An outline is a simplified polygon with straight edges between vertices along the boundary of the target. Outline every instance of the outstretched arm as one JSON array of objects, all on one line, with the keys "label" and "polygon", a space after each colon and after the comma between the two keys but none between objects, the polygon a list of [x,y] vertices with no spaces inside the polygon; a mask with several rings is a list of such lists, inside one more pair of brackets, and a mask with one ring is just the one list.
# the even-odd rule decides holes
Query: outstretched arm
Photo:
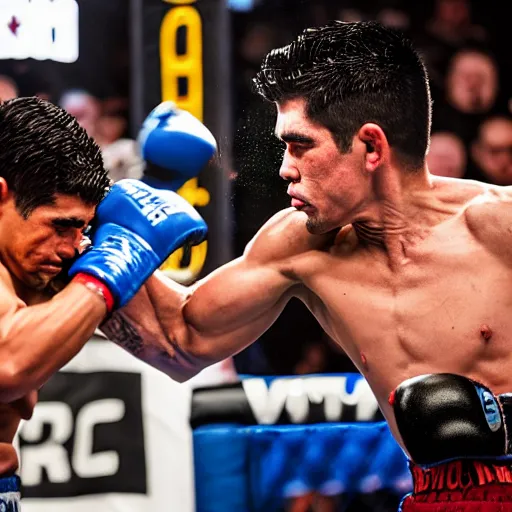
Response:
[{"label": "outstretched arm", "polygon": [[258,234],[247,248],[243,256],[225,265],[191,287],[184,287],[166,278],[160,272],[153,275],[133,301],[117,313],[102,328],[107,336],[135,355],[180,381],[190,378],[203,368],[240,351],[261,336],[272,324],[279,315],[290,298],[300,292],[301,285],[291,269],[293,259],[301,256],[311,248],[311,237],[303,227],[303,218],[295,212],[285,211],[274,217]]}]

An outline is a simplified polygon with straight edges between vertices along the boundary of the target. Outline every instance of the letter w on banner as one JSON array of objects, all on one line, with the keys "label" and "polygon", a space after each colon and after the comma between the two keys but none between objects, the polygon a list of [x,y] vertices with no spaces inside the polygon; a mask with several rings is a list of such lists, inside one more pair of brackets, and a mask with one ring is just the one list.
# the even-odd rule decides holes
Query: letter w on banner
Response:
[{"label": "letter w on banner", "polygon": [[0,59],[20,59],[33,58],[39,60],[50,60],[67,63],[77,61],[79,53],[79,29],[78,18],[79,12],[77,0],[0,0]]}]

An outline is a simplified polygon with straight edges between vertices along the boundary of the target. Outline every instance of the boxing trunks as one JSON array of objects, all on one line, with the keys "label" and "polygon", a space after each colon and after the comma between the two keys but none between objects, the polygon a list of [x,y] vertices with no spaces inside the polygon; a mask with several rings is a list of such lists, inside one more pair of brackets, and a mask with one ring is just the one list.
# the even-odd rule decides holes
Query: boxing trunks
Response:
[{"label": "boxing trunks", "polygon": [[413,480],[413,492],[403,499],[399,512],[512,512],[512,394],[494,395],[491,390],[481,384],[461,376],[449,374],[436,374],[414,378],[401,384],[390,397],[390,402],[394,409],[397,425],[406,448],[414,462],[409,464]]},{"label": "boxing trunks", "polygon": [[433,466],[423,467],[411,463],[410,467],[413,478],[413,492],[404,498],[399,511],[404,512],[512,512],[512,459],[508,458],[503,460],[467,459],[459,459],[441,463]]},{"label": "boxing trunks", "polygon": [[20,480],[17,475],[0,478],[0,512],[21,512],[20,503]]}]

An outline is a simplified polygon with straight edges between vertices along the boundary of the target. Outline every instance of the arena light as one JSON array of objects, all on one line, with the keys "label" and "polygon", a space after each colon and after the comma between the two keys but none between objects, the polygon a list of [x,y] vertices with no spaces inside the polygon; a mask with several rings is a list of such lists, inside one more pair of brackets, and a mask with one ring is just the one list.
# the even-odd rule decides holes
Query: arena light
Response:
[{"label": "arena light", "polygon": [[79,31],[78,19],[79,15],[77,0],[3,0],[0,4],[0,59],[20,59],[33,58],[39,60],[50,60],[67,63],[76,61],[79,54],[79,45],[78,41]]},{"label": "arena light", "polygon": [[234,11],[245,12],[251,11],[254,7],[255,1],[253,0],[228,0],[228,8]]}]

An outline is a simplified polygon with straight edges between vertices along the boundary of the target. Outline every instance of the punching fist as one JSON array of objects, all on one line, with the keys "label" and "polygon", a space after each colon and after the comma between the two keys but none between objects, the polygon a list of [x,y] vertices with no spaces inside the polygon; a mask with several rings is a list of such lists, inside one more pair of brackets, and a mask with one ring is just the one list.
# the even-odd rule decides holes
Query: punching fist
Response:
[{"label": "punching fist", "polygon": [[143,181],[154,187],[165,188],[176,191],[188,180],[197,176],[215,153],[217,149],[215,138],[205,125],[188,112],[177,108],[173,102],[167,101],[157,106],[146,118],[139,133],[138,139],[142,157],[146,163]]},{"label": "punching fist", "polygon": [[113,307],[121,307],[129,301],[147,279],[173,251],[185,244],[197,244],[203,241],[207,232],[206,224],[194,208],[184,199],[174,192],[166,190],[156,190],[137,180],[124,179],[116,183],[107,196],[98,206],[92,238],[92,247],[78,258],[69,271],[70,276],[91,276],[106,285],[113,298]]}]

